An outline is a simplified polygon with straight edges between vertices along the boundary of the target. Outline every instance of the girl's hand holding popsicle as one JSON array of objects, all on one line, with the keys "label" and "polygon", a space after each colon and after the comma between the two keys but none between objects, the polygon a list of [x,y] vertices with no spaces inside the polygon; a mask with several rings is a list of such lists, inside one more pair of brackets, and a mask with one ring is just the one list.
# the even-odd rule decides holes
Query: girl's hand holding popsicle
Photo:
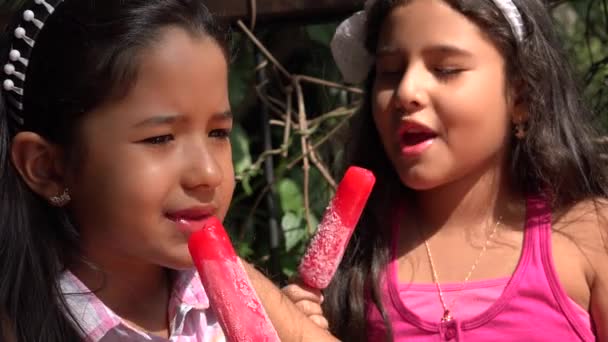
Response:
[{"label": "girl's hand holding popsicle", "polygon": [[376,177],[368,170],[357,167],[350,167],[339,185],[335,195],[327,209],[317,230],[305,254],[299,267],[299,274],[303,284],[291,284],[282,289],[285,295],[290,298],[303,313],[316,323],[319,327],[327,329],[329,324],[323,315],[321,307],[323,298],[321,291],[329,285],[341,261],[349,241],[371,193]]}]

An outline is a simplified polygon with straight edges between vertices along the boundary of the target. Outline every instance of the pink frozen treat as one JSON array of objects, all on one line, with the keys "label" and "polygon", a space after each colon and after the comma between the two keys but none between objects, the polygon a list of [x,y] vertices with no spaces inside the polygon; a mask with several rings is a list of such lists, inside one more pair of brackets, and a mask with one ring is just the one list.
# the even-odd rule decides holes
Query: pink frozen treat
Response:
[{"label": "pink frozen treat", "polygon": [[350,167],[338,187],[335,195],[325,212],[321,222],[299,266],[299,273],[301,278],[308,286],[318,289],[323,289],[328,286],[342,259],[345,250],[370,195],[376,178],[371,171],[357,167]]},{"label": "pink frozen treat", "polygon": [[209,298],[212,309],[216,314],[228,342],[281,342],[251,284],[240,261],[235,252],[221,222],[214,216],[205,221],[202,229],[196,231],[190,236],[188,244],[190,253],[200,276],[202,283]]}]

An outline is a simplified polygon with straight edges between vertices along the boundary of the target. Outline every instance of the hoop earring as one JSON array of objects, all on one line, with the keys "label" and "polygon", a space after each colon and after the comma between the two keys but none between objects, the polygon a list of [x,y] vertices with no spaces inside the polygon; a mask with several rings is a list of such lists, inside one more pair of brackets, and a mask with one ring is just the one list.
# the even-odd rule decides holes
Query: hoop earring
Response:
[{"label": "hoop earring", "polygon": [[64,206],[71,201],[71,196],[70,196],[68,188],[65,188],[62,194],[58,196],[53,196],[49,198],[49,200],[53,206],[59,207],[63,207]]}]

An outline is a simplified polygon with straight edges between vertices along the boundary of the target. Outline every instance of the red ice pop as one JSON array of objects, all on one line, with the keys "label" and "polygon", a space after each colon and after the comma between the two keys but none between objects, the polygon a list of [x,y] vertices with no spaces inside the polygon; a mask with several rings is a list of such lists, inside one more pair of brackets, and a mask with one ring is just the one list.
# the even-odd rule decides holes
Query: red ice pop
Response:
[{"label": "red ice pop", "polygon": [[218,219],[213,217],[208,220],[201,229],[191,235],[188,242],[189,250],[211,304],[212,308],[215,312],[226,336],[228,342],[280,342],[279,338],[253,288],[222,224]]},{"label": "red ice pop", "polygon": [[307,285],[317,289],[323,289],[328,286],[341,261],[346,248],[372,190],[376,178],[371,171],[357,167],[350,167],[338,187],[335,195],[325,212],[321,222],[299,266],[299,273],[301,278]]}]

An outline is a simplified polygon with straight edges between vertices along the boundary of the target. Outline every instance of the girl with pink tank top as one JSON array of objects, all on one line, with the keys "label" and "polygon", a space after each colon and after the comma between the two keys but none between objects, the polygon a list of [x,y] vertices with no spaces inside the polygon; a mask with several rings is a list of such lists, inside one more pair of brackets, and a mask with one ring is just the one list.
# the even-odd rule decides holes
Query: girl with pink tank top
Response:
[{"label": "girl with pink tank top", "polygon": [[[397,275],[396,246],[392,247],[391,260],[381,281],[382,303],[392,323],[392,328],[397,341],[405,340],[410,342],[435,340],[446,341],[595,341],[590,314],[571,299],[560,284],[555,268],[551,252],[551,213],[546,201],[540,198],[530,198],[527,202],[525,230],[520,260],[513,276],[472,282],[462,290],[462,284],[441,284],[447,298],[459,296],[459,306],[468,308],[459,317],[445,322],[436,320],[442,309],[437,300],[437,286],[433,284],[407,284],[399,282]],[[386,333],[382,315],[373,303],[368,304],[368,335],[370,341],[382,341]],[[401,211],[400,209],[395,216],[399,220]],[[398,229],[398,220],[392,226]],[[398,234],[398,230],[394,229],[394,234]]]},{"label": "girl with pink tank top", "polygon": [[605,148],[593,142],[602,134],[591,123],[591,116],[584,106],[543,0],[369,0],[361,11],[340,25],[331,46],[346,81],[365,85],[364,102],[353,123],[346,154],[347,164],[369,168],[377,175],[377,183],[335,278],[322,295],[301,285],[291,284],[284,291],[307,315],[345,341],[608,341],[608,221],[608,170],[599,158]]}]

